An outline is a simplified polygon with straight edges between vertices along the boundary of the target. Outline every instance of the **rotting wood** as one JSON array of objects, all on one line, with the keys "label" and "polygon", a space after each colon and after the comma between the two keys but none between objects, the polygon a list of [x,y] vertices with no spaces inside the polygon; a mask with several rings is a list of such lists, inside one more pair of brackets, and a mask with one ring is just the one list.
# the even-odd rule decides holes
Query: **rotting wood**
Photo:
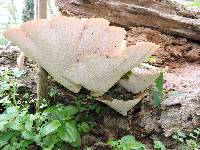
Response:
[{"label": "rotting wood", "polygon": [[168,1],[162,0],[158,1],[152,0],[92,0],[69,0],[71,1],[65,0],[56,0],[56,4],[63,15],[68,15],[68,12],[81,17],[102,17],[108,20],[113,24],[125,27],[138,26],[150,27],[158,30],[165,33],[188,38],[198,41],[200,41],[200,15],[194,12],[192,13],[186,10],[179,4]]}]

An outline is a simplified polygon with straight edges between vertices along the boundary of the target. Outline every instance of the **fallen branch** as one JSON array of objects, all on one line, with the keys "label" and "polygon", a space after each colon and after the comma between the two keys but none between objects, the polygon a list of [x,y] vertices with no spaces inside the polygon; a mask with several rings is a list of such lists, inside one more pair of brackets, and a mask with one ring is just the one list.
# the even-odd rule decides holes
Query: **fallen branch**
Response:
[{"label": "fallen branch", "polygon": [[183,8],[183,6],[179,4],[175,4],[171,2],[167,2],[163,0],[159,1],[151,0],[97,0],[93,1],[89,0],[69,0],[71,1],[63,0],[56,0],[56,4],[63,15],[69,14],[68,12],[72,13],[81,17],[102,17],[110,21],[111,23],[125,27],[138,26],[151,27],[156,29],[162,32],[172,34],[172,35],[184,37],[199,41],[200,41],[200,20],[198,15],[193,12],[191,13]]}]

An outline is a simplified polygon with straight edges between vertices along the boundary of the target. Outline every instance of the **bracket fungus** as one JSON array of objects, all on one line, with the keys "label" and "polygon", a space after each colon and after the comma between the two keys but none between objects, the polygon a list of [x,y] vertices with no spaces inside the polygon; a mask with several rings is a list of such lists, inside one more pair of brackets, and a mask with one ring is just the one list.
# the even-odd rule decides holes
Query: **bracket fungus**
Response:
[{"label": "bracket fungus", "polygon": [[93,18],[89,19],[85,18],[81,19],[71,17],[67,17],[59,16],[61,17],[56,17],[50,20],[45,19],[30,21],[23,24],[17,27],[11,28],[4,32],[5,36],[20,48],[22,52],[40,65],[56,80],[61,84],[73,92],[78,93],[82,87],[97,93],[103,93],[109,90],[115,83],[119,81],[121,77],[129,71],[136,67],[156,51],[158,47],[156,44],[149,42],[143,42],[127,47],[126,46],[125,36],[126,32],[123,28],[113,26],[109,26],[109,21],[101,18]]},{"label": "bracket fungus", "polygon": [[132,74],[130,75],[129,79],[120,79],[119,82],[125,89],[133,93],[134,94],[136,94],[140,92],[145,90],[148,87],[159,77],[160,73],[160,69],[156,67],[150,67],[150,68],[142,66],[143,67],[136,67],[131,70]]}]

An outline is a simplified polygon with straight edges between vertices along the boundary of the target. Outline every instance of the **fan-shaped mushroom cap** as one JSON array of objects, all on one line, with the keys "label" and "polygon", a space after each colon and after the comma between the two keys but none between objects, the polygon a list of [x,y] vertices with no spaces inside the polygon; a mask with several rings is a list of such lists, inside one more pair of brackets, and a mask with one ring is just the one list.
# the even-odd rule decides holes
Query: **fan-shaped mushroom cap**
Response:
[{"label": "fan-shaped mushroom cap", "polygon": [[109,106],[115,110],[119,113],[123,115],[123,116],[127,116],[128,111],[130,110],[138,103],[144,98],[145,94],[144,95],[140,95],[136,98],[132,100],[128,100],[126,101],[114,99],[112,100],[104,100],[96,99],[104,103]]},{"label": "fan-shaped mushroom cap", "polygon": [[148,68],[136,67],[131,70],[132,71],[132,75],[128,78],[130,79],[120,79],[119,83],[126,89],[134,94],[138,93],[144,90],[148,87],[159,77],[160,73],[160,69],[155,67],[147,69]]},{"label": "fan-shaped mushroom cap", "polygon": [[121,77],[135,66],[137,66],[142,62],[143,62],[145,58],[151,55],[157,47],[156,45],[149,42],[145,42],[147,43],[137,43],[137,45],[126,48],[120,56],[121,57],[114,57],[110,58],[104,57],[98,55],[94,55],[83,58],[79,63],[73,64],[65,70],[65,72],[64,76],[66,76],[69,80],[74,82],[75,83],[79,84],[92,91],[103,93],[105,92],[117,82]]},{"label": "fan-shaped mushroom cap", "polygon": [[126,47],[124,38],[126,33],[124,29],[119,27],[109,26],[109,21],[100,18],[84,19],[60,17],[49,20],[40,20],[27,22],[16,28],[12,28],[3,33],[5,36],[19,46],[24,54],[38,63],[44,68],[59,82],[67,88],[74,92],[78,92],[82,86],[92,91],[99,93],[105,92],[111,87],[127,72],[141,63],[144,59],[152,54],[158,47],[158,46],[150,42],[140,43],[134,46]]}]

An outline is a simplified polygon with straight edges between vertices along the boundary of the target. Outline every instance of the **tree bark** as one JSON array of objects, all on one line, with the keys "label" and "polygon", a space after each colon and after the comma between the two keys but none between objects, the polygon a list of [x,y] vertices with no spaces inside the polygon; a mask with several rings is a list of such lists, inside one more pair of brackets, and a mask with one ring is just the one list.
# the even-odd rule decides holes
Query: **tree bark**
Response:
[{"label": "tree bark", "polygon": [[195,40],[200,41],[200,17],[198,13],[192,12],[192,13],[184,9],[182,5],[164,0],[56,0],[56,4],[64,16],[69,12],[75,15],[82,17],[101,17],[109,20],[112,24],[121,26],[125,27],[138,26],[150,27],[158,30],[165,33],[171,34],[176,36],[180,36],[188,38]]},{"label": "tree bark", "polygon": [[[40,105],[42,101],[42,100],[47,98],[47,91],[48,81],[47,83],[48,78],[48,74],[45,69],[40,66],[38,66],[38,75],[37,92],[37,99],[36,110],[37,112],[40,108]],[[38,5],[35,7],[39,9],[37,10],[36,11],[36,18],[38,15],[38,19],[43,19],[47,18],[47,0],[37,0],[36,4]]]}]

